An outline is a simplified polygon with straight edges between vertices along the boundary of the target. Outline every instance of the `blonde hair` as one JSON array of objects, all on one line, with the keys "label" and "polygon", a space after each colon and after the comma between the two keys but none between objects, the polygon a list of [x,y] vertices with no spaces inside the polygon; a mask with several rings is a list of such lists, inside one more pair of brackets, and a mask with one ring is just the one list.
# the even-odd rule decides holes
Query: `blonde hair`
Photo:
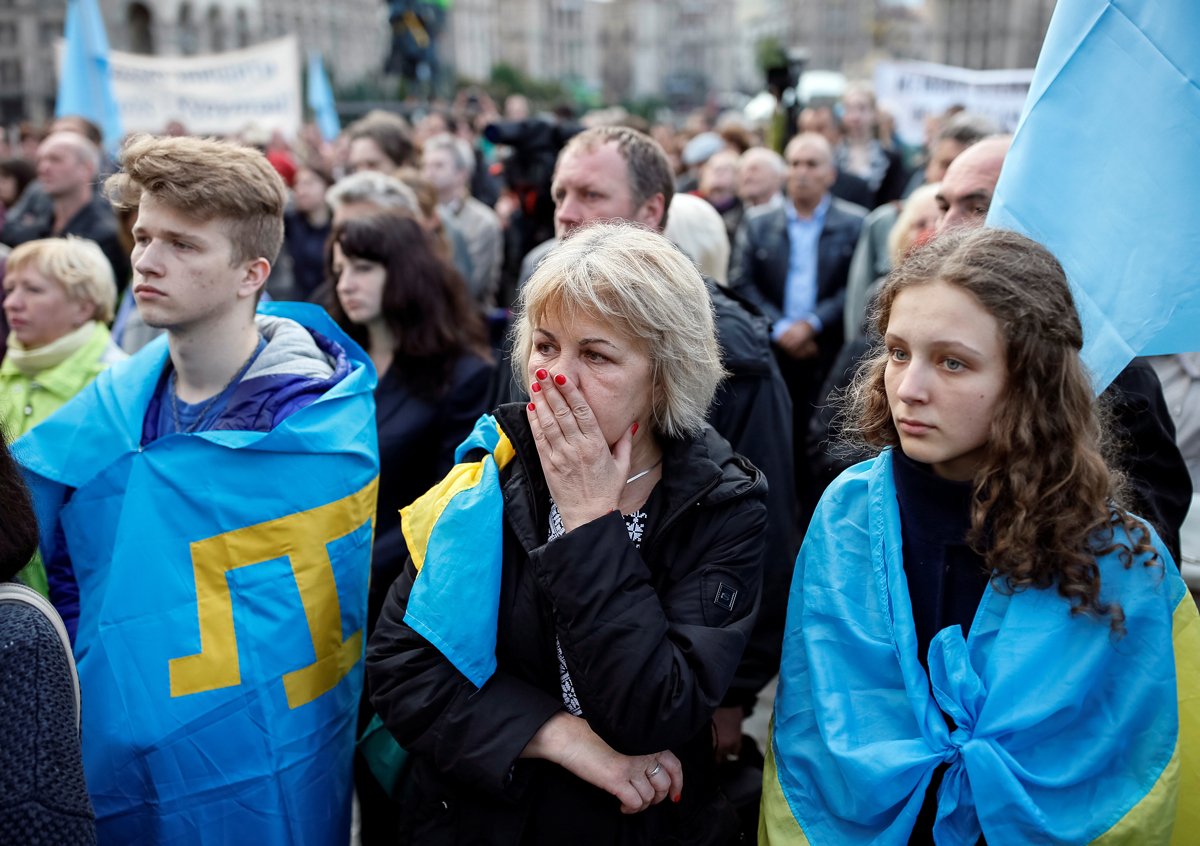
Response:
[{"label": "blonde hair", "polygon": [[55,281],[63,287],[69,300],[76,302],[91,302],[95,306],[92,319],[107,323],[113,319],[117,294],[114,272],[100,247],[93,241],[72,236],[64,238],[52,238],[30,241],[16,247],[7,258],[6,273],[12,274],[29,267],[48,279]]},{"label": "blonde hair", "polygon": [[702,278],[690,260],[666,238],[643,227],[628,223],[597,223],[578,230],[546,255],[521,291],[513,333],[513,370],[519,384],[524,382],[532,349],[533,327],[550,313],[570,320],[580,313],[607,323],[646,344],[652,366],[654,429],[672,438],[697,435],[704,427],[709,405],[724,374],[717,342],[712,304]]},{"label": "blonde hair", "polygon": [[232,265],[263,257],[273,264],[283,243],[283,214],[287,199],[287,189],[282,179],[259,150],[231,142],[185,136],[165,138],[142,135],[131,139],[124,147],[121,156],[123,171],[112,176],[105,183],[106,193],[118,212],[137,209],[143,195],[147,194],[181,214],[200,221],[221,220],[232,243]]},{"label": "blonde hair", "polygon": [[727,285],[729,263],[731,250],[725,224],[719,212],[706,200],[691,194],[677,194],[672,200],[668,223],[663,234],[692,259],[701,273],[712,278],[722,285]]},{"label": "blonde hair", "polygon": [[909,230],[920,209],[920,203],[933,201],[940,187],[940,183],[929,183],[917,187],[905,201],[888,235],[887,244],[888,253],[892,267],[899,266],[915,243],[915,238],[910,235]]}]

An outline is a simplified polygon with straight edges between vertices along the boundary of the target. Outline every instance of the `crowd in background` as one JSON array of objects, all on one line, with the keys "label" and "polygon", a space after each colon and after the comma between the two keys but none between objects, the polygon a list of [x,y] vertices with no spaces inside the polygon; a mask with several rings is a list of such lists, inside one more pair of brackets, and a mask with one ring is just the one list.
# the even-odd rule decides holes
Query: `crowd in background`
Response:
[{"label": "crowd in background", "polygon": [[[954,108],[929,120],[921,149],[904,148],[867,85],[854,84],[836,101],[808,104],[782,149],[768,147],[765,130],[739,115],[697,111],[676,124],[650,123],[617,110],[536,114],[521,95],[497,104],[477,90],[400,112],[370,111],[328,142],[309,124],[293,139],[249,128],[236,139],[261,151],[290,190],[282,250],[266,284],[266,300],[316,302],[365,351],[378,373],[375,402],[381,472],[368,607],[369,635],[409,554],[396,515],[445,475],[479,416],[500,402],[530,397],[512,378],[511,308],[547,253],[577,229],[598,220],[625,219],[662,231],[698,267],[713,300],[727,380],[709,416],[714,427],[765,474],[769,488],[764,597],[745,663],[761,662],[733,683],[752,678],[736,697],[723,697],[715,716],[718,777],[754,832],[763,754],[741,726],[778,668],[788,583],[798,546],[828,484],[862,455],[846,453],[832,409],[877,339],[872,306],[888,273],[945,229],[982,225],[1008,143],[990,119]],[[93,123],[67,116],[46,127],[23,126],[0,146],[0,269],[4,290],[0,415],[8,444],[38,425],[112,363],[135,354],[162,333],[140,319],[132,289],[135,214],[114,207],[100,186],[115,168]],[[1115,460],[1127,476],[1133,510],[1151,520],[1173,557],[1189,562],[1197,556],[1196,529],[1183,518],[1200,492],[1200,353],[1136,361],[1106,394],[1118,435]],[[364,842],[388,842],[390,801],[355,762]],[[643,144],[660,147],[671,169],[667,191],[639,182],[654,170],[637,159]],[[46,591],[46,574],[36,556],[20,573],[26,584]],[[621,154],[615,166],[599,157],[609,148]],[[364,696],[359,729],[373,715]],[[665,193],[661,209],[641,201]],[[163,134],[184,135],[187,127],[172,125]]]}]

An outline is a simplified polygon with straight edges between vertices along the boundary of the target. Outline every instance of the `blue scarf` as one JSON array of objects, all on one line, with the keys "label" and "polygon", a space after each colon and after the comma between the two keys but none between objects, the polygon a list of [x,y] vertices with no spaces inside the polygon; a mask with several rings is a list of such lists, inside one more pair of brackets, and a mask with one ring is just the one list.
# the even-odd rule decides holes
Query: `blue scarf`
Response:
[{"label": "blue scarf", "polygon": [[1069,614],[1069,604],[1053,589],[1006,594],[989,585],[966,638],[958,625],[938,632],[928,650],[928,675],[920,664],[902,556],[900,524],[890,452],[846,472],[825,492],[798,558],[790,601],[760,822],[760,843],[906,845],[936,767],[948,764],[939,790],[934,836],[939,844],[974,845],[982,833],[990,846],[1033,843],[1081,844],[1128,834],[1138,844],[1169,843],[1173,827],[1180,837],[1200,833],[1197,739],[1200,735],[1200,626],[1194,605],[1161,542],[1153,538],[1163,565],[1124,567],[1115,552],[1099,560],[1103,601],[1118,601],[1126,612],[1126,636],[1112,637],[1107,620]]}]

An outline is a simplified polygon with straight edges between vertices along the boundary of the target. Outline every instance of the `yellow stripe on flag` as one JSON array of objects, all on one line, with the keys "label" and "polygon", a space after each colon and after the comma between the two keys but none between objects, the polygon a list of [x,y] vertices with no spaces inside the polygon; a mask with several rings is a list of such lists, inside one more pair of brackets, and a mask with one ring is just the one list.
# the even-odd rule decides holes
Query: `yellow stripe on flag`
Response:
[{"label": "yellow stripe on flag", "polygon": [[762,798],[760,808],[758,842],[760,846],[809,846],[809,841],[792,812],[782,790],[774,757],[773,736],[773,719],[767,741],[767,753],[764,765]]},{"label": "yellow stripe on flag", "polygon": [[498,470],[502,470],[516,454],[505,432],[497,428],[500,436],[496,447],[491,455],[477,461],[455,465],[444,479],[412,503],[400,510],[403,534],[415,567],[419,572],[423,567],[429,543],[434,528],[448,504],[455,496],[478,485],[482,478],[487,458],[493,458]]}]

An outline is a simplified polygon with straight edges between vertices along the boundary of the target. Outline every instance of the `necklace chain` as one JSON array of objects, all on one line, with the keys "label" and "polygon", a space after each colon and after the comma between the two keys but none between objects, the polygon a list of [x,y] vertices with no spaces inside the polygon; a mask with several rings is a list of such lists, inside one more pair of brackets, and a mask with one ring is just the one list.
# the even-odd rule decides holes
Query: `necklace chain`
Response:
[{"label": "necklace chain", "polygon": [[170,392],[172,419],[176,432],[190,433],[194,432],[217,401],[232,385],[243,377],[250,367],[260,351],[261,337],[253,351],[240,368],[219,391],[207,400],[189,426],[185,430],[181,426],[181,421],[179,405],[181,401],[178,397],[176,372],[173,370],[170,377]]},{"label": "necklace chain", "polygon": [[662,459],[661,458],[649,467],[635,474],[627,479],[625,484],[627,485],[644,477],[661,464]]}]

